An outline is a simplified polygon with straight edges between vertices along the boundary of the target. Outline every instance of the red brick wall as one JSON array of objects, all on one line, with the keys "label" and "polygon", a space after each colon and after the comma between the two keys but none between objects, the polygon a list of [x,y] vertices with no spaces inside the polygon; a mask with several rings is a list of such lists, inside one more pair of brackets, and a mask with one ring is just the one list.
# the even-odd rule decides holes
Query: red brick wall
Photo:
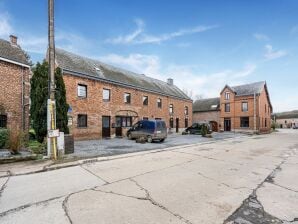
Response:
[{"label": "red brick wall", "polygon": [[220,121],[220,111],[210,111],[206,112],[193,112],[193,122],[206,121],[216,121],[219,125]]},{"label": "red brick wall", "polygon": [[[136,89],[123,87],[111,84],[66,74],[63,75],[66,88],[67,98],[67,102],[72,106],[72,113],[68,113],[73,117],[73,124],[70,128],[71,133],[74,135],[75,139],[98,139],[102,137],[102,116],[111,116],[111,124],[116,122],[115,120],[116,112],[122,110],[130,110],[136,112],[138,116],[133,119],[133,123],[146,117],[150,119],[161,118],[166,121],[168,128],[170,116],[169,113],[169,105],[174,104],[174,112],[173,116],[174,120],[174,127],[175,125],[175,119],[179,117],[179,128],[185,128],[185,122],[184,107],[188,106],[189,115],[188,116],[188,124],[192,124],[192,101],[186,101],[142,91]],[[77,114],[88,114],[88,128],[77,128]],[[77,84],[83,84],[87,85],[87,99],[80,99],[77,95]],[[110,102],[104,102],[102,95],[103,88],[111,89]],[[131,104],[125,104],[124,102],[124,93],[131,93]],[[143,106],[143,96],[148,96],[149,98],[148,106]],[[157,99],[162,98],[162,108],[157,108]],[[111,135],[115,135],[115,128],[111,128]],[[124,136],[127,128],[123,128],[123,134]]]},{"label": "red brick wall", "polygon": [[[0,105],[2,105],[3,109],[2,113],[6,114],[8,118],[7,121],[7,125],[9,129],[18,131],[22,129],[22,121],[24,124],[25,132],[27,132],[29,128],[29,108],[30,86],[30,69],[17,65],[0,60]],[[24,80],[24,106],[24,115],[22,115],[22,76],[24,77],[23,82]]]},{"label": "red brick wall", "polygon": [[[234,96],[234,94],[231,94],[230,100],[225,100],[225,92],[227,91],[232,92],[228,89],[225,89],[222,93],[220,99],[221,104],[220,121],[222,130],[224,127],[224,118],[231,118],[231,130],[251,131],[255,130],[254,129],[254,95],[248,96]],[[262,132],[266,132],[270,131],[271,125],[271,121],[270,117],[271,113],[268,100],[265,89],[263,89],[260,95],[256,95],[255,105],[256,109],[255,108],[256,114],[256,130]],[[249,117],[249,128],[244,128],[240,127],[240,117]],[[248,102],[248,111],[243,113],[242,109],[242,102]],[[230,102],[230,112],[225,112],[225,103]],[[267,127],[265,127],[265,117],[267,120]],[[265,104],[266,106],[266,114],[265,111]],[[268,110],[269,107],[269,112]]]}]

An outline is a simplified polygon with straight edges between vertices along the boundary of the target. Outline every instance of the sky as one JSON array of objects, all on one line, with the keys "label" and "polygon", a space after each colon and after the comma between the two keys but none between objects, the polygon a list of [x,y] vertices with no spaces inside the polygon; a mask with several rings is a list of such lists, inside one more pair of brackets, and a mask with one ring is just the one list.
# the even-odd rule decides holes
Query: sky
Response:
[{"label": "sky", "polygon": [[[152,0],[148,1],[128,0],[55,0],[55,36],[56,46],[77,54],[99,60],[106,63],[165,81],[169,78],[174,78],[174,84],[185,91],[195,99],[199,97],[218,97],[219,93],[226,84],[230,86],[266,80],[274,112],[298,109],[298,0],[292,0],[193,0]],[[8,40],[10,34],[18,35],[18,42],[29,54],[34,63],[44,60],[47,46],[47,0],[0,0],[0,38]]]}]

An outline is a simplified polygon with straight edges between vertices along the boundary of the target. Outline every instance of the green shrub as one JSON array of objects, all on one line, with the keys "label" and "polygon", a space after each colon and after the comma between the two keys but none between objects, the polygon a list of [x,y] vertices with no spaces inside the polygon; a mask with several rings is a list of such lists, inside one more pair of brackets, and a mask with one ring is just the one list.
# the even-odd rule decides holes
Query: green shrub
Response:
[{"label": "green shrub", "polygon": [[4,129],[0,128],[0,149],[1,149],[7,146],[9,137],[9,133],[7,129]]},{"label": "green shrub", "polygon": [[34,130],[35,129],[30,129],[29,132],[29,139],[30,141],[35,140],[36,140],[36,134]]},{"label": "green shrub", "polygon": [[203,124],[202,126],[201,133],[204,138],[207,134],[208,130],[207,125]]},{"label": "green shrub", "polygon": [[29,147],[33,153],[38,154],[42,154],[42,155],[46,154],[47,150],[46,149],[46,143],[41,143],[36,140],[32,141],[29,142]]}]

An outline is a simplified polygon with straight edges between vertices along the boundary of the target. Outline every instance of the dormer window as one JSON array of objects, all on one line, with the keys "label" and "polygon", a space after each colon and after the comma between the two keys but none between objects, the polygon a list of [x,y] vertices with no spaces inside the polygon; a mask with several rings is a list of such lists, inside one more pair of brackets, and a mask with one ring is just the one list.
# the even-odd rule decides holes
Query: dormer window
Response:
[{"label": "dormer window", "polygon": [[230,98],[230,93],[229,92],[225,92],[225,100],[229,100]]}]

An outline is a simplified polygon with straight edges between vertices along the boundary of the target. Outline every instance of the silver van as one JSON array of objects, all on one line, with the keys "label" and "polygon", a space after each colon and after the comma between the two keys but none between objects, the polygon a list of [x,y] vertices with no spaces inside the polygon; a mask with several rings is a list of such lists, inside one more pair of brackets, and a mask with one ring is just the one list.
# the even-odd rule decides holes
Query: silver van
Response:
[{"label": "silver van", "polygon": [[161,120],[143,120],[139,121],[135,124],[127,131],[127,135],[128,139],[136,139],[142,137],[143,137],[150,143],[155,140],[160,140],[158,141],[163,142],[167,137],[167,129],[165,121]]}]

